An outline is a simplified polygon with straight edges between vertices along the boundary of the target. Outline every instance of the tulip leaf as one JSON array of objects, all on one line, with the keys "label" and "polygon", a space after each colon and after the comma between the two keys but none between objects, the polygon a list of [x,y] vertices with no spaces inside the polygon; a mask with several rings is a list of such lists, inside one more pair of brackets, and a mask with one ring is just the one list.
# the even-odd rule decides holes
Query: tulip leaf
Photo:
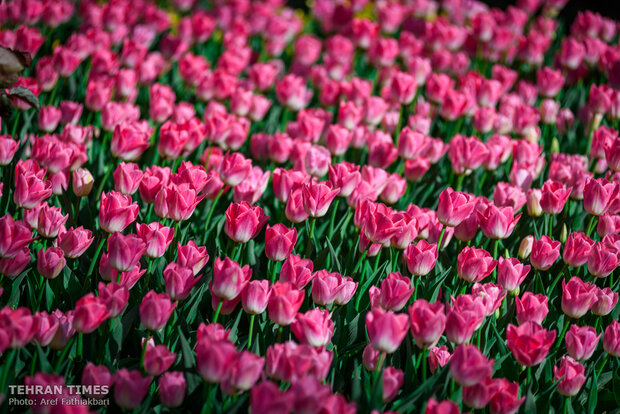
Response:
[{"label": "tulip leaf", "polygon": [[40,103],[38,98],[30,89],[20,86],[16,86],[11,89],[8,95],[13,98],[19,99],[25,102],[36,109],[38,112],[40,109]]},{"label": "tulip leaf", "polygon": [[184,368],[189,369],[194,365],[194,354],[185,336],[182,331],[180,325],[178,328],[179,336],[181,344],[181,350],[183,358],[183,363]]}]

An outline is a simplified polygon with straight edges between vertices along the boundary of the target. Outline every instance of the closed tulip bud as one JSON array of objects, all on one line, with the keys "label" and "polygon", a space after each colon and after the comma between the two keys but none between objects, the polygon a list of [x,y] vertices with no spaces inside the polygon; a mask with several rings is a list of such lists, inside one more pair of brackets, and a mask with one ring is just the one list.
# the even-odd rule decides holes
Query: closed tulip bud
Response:
[{"label": "closed tulip bud", "polygon": [[285,214],[288,220],[294,223],[300,223],[306,220],[309,216],[304,207],[303,193],[301,188],[297,188],[290,193],[287,200],[285,210]]},{"label": "closed tulip bud", "polygon": [[[81,384],[85,387],[94,387],[90,389],[98,389],[96,387],[100,387],[99,390],[104,386],[111,387],[113,382],[113,377],[108,368],[104,365],[95,365],[91,362],[88,362],[82,371]],[[85,396],[92,398],[103,398],[108,394],[98,393],[84,393]]]},{"label": "closed tulip bud", "polygon": [[218,297],[225,300],[232,300],[236,298],[240,295],[251,278],[252,272],[248,264],[242,267],[236,262],[225,256],[224,260],[216,258],[213,271],[213,278],[210,286],[213,294]]},{"label": "closed tulip bud", "polygon": [[509,292],[513,292],[516,291],[526,278],[531,268],[529,265],[524,265],[515,258],[511,258],[505,259],[500,256],[498,263],[497,282],[500,285]]},{"label": "closed tulip bud", "polygon": [[421,348],[428,348],[432,347],[437,343],[444,331],[446,324],[446,317],[443,303],[439,302],[429,303],[423,299],[417,299],[408,310],[411,327],[411,332],[417,346]]},{"label": "closed tulip bud", "polygon": [[573,276],[567,284],[563,279],[562,284],[562,295],[561,306],[564,313],[572,318],[578,319],[586,314],[597,300],[596,293],[598,289],[595,285],[582,281],[579,277]]},{"label": "closed tulip bud", "polygon": [[506,336],[506,341],[508,347],[519,364],[528,367],[537,365],[543,361],[547,355],[556,338],[556,331],[548,331],[535,322],[530,321],[524,323],[518,327],[511,324],[508,325]]},{"label": "closed tulip bud", "polygon": [[139,262],[146,249],[146,244],[135,234],[124,235],[119,232],[114,232],[108,239],[108,255],[111,267],[122,272],[127,272],[133,269]]},{"label": "closed tulip bud", "polygon": [[284,261],[291,253],[297,240],[297,231],[295,228],[289,229],[285,226],[281,224],[277,224],[272,227],[267,225],[265,236],[265,253],[269,259],[276,261]]},{"label": "closed tulip bud", "polygon": [[439,202],[437,210],[437,219],[444,225],[454,227],[461,223],[464,220],[473,212],[475,206],[474,199],[471,195],[465,193],[453,191],[449,186],[448,188],[442,191],[439,196]]},{"label": "closed tulip bud", "polygon": [[97,329],[109,316],[110,312],[104,300],[99,297],[95,297],[93,293],[89,293],[77,301],[75,307],[73,314],[73,327],[77,332],[84,333],[90,333]]},{"label": "closed tulip bud", "polygon": [[530,292],[524,292],[521,298],[517,297],[515,298],[515,302],[518,324],[524,324],[525,322],[532,321],[540,325],[542,323],[549,311],[548,306],[548,297],[541,294],[534,294]]},{"label": "closed tulip bud", "polygon": [[534,240],[534,236],[530,235],[529,235],[525,237],[521,241],[518,252],[519,257],[523,260],[525,260],[529,258],[532,250]]},{"label": "closed tulip bud", "polygon": [[559,381],[557,389],[560,394],[569,397],[575,396],[579,392],[586,380],[585,371],[585,367],[580,363],[569,356],[566,355],[561,358],[560,367],[554,366],[553,372],[555,381]]},{"label": "closed tulip bud", "polygon": [[488,360],[475,345],[460,345],[456,347],[450,361],[450,373],[454,381],[460,385],[466,387],[475,385],[491,377],[493,370],[493,360]]},{"label": "closed tulip bud", "polygon": [[88,169],[80,168],[72,172],[72,187],[74,194],[78,197],[84,197],[89,195],[92,189],[94,183],[94,179],[92,175]]},{"label": "closed tulip bud", "polygon": [[527,193],[527,207],[528,215],[532,217],[540,217],[543,213],[543,211],[540,203],[541,201],[542,193],[540,189],[529,189]]},{"label": "closed tulip bud", "polygon": [[153,340],[146,340],[143,346],[147,349],[144,350],[143,367],[146,373],[153,376],[159,376],[170,368],[176,359],[176,354],[172,352],[164,345],[154,345]]},{"label": "closed tulip bud", "polygon": [[169,296],[164,293],[158,294],[151,289],[144,297],[139,307],[140,319],[145,328],[152,331],[156,331],[164,327],[178,303],[172,303]]},{"label": "closed tulip bud", "polygon": [[478,249],[467,246],[459,254],[457,258],[457,273],[460,278],[468,282],[472,283],[480,281],[489,276],[495,268],[497,263],[488,252],[482,249]]},{"label": "closed tulip bud", "polygon": [[540,239],[533,240],[530,261],[532,266],[537,269],[542,271],[547,270],[551,267],[560,255],[560,248],[561,242],[550,239],[548,235],[542,235]]},{"label": "closed tulip bud", "polygon": [[434,347],[430,349],[428,357],[429,361],[429,368],[431,373],[435,373],[436,370],[444,366],[450,361],[451,355],[448,351],[445,345],[440,346],[442,347]]},{"label": "closed tulip bud", "polygon": [[408,269],[414,276],[426,276],[434,268],[438,255],[437,244],[431,244],[424,240],[419,240],[417,243],[409,245],[404,252],[405,257]]},{"label": "closed tulip bud", "polygon": [[270,320],[280,326],[287,326],[292,323],[304,300],[304,292],[298,289],[291,283],[276,282],[272,287],[271,294],[268,304],[268,313]]},{"label": "closed tulip bud", "polygon": [[110,313],[109,317],[114,318],[121,314],[124,310],[127,304],[129,297],[129,289],[125,286],[113,282],[106,285],[106,284],[100,282],[98,286],[99,297],[104,300]]},{"label": "closed tulip bud", "polygon": [[66,265],[66,260],[64,256],[64,252],[60,248],[52,247],[47,249],[40,249],[37,253],[37,269],[42,276],[48,279],[55,279],[60,273]]},{"label": "closed tulip bud", "polygon": [[291,330],[300,343],[308,344],[314,347],[326,346],[330,342],[334,329],[334,323],[330,318],[330,314],[328,310],[315,308],[303,314],[299,313],[291,325]]},{"label": "closed tulip bud", "polygon": [[379,351],[387,353],[394,353],[398,348],[406,335],[409,325],[409,317],[405,314],[396,314],[390,311],[384,311],[377,308],[370,311],[366,314],[366,327],[371,345]]},{"label": "closed tulip bud", "polygon": [[198,274],[209,260],[209,255],[207,254],[205,246],[197,246],[193,240],[191,240],[185,245],[178,244],[177,255],[177,263],[181,266],[188,267],[193,270],[194,275]]},{"label": "closed tulip bud", "polygon": [[185,378],[182,372],[175,371],[173,372],[165,372],[158,380],[159,389],[158,393],[161,404],[168,408],[177,408],[181,406],[185,398],[186,390],[187,387]]},{"label": "closed tulip bud", "polygon": [[210,383],[218,383],[226,379],[230,372],[236,353],[235,346],[229,341],[224,340],[220,341],[208,341],[204,340],[197,343],[196,348],[196,363],[198,372],[202,379]]},{"label": "closed tulip bud", "polygon": [[613,291],[609,288],[605,288],[601,289],[599,288],[596,293],[596,297],[597,299],[592,306],[591,310],[593,314],[597,315],[602,316],[608,315],[614,309],[618,302],[619,293]]},{"label": "closed tulip bud", "polygon": [[121,368],[114,376],[114,398],[117,405],[122,408],[128,410],[135,410],[139,408],[144,398],[148,392],[150,385],[152,381],[152,377],[143,377],[139,371],[135,370],[130,371],[125,368]]},{"label": "closed tulip bud", "polygon": [[195,285],[200,280],[200,276],[195,278],[192,269],[188,267],[178,265],[177,263],[172,262],[166,266],[163,272],[166,293],[169,295],[172,300],[180,301],[186,299]]},{"label": "closed tulip bud", "polygon": [[266,310],[271,293],[269,282],[268,280],[255,280],[248,283],[242,293],[241,298],[243,309],[248,313],[253,315],[262,313]]}]

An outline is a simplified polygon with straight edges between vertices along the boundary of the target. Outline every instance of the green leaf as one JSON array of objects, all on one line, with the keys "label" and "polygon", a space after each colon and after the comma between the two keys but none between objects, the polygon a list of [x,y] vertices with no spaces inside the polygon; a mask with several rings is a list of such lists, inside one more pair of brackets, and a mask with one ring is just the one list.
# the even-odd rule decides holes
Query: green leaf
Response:
[{"label": "green leaf", "polygon": [[194,354],[191,348],[180,327],[178,329],[183,359],[184,364],[184,368],[189,369],[194,365]]},{"label": "green leaf", "polygon": [[40,109],[40,103],[38,98],[30,89],[20,86],[16,86],[18,87],[13,87],[10,91],[8,95],[13,98],[17,98],[25,102],[36,109],[38,112]]},{"label": "green leaf", "polygon": [[591,385],[590,389],[588,402],[587,406],[588,414],[594,414],[595,412],[598,400],[598,385],[597,387],[598,381],[597,374],[596,370],[593,370],[593,376],[591,381]]}]

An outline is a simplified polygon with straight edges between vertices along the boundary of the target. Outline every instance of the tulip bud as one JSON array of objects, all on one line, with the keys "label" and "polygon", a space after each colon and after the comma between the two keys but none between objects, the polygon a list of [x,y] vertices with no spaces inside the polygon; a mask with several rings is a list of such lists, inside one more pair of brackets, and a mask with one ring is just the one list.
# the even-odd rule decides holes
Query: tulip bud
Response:
[{"label": "tulip bud", "polygon": [[88,196],[92,189],[94,183],[94,179],[92,175],[88,169],[80,168],[72,172],[72,188],[74,193],[77,197],[81,197]]}]

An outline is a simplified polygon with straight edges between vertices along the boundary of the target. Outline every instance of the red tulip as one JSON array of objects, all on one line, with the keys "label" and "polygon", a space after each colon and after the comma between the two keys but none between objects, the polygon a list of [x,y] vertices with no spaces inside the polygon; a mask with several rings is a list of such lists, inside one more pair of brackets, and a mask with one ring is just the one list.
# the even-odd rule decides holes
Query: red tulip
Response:
[{"label": "red tulip", "polygon": [[506,335],[508,347],[519,364],[528,367],[537,365],[544,360],[554,342],[556,335],[556,331],[548,331],[535,322],[528,321],[522,324],[518,327],[509,323]]}]

